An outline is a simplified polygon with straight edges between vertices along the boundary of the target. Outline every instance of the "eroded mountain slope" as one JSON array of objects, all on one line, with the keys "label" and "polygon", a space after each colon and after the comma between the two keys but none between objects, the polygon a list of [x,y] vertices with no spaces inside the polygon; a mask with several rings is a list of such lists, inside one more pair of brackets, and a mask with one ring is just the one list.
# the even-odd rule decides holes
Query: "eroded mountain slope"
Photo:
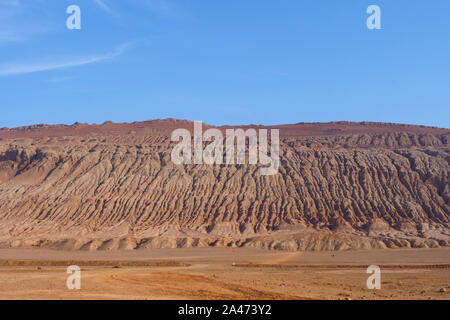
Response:
[{"label": "eroded mountain slope", "polygon": [[156,120],[140,123],[126,124],[39,126],[0,130],[0,241],[2,246],[37,246],[67,249],[130,249],[150,247],[220,246],[247,246],[295,250],[335,250],[353,248],[415,247],[450,246],[449,214],[450,210],[450,130],[416,126],[370,123],[297,124],[280,126],[280,171],[276,176],[260,176],[258,165],[173,165],[170,155],[173,144],[168,136],[176,128],[192,128],[192,122],[179,120]]}]

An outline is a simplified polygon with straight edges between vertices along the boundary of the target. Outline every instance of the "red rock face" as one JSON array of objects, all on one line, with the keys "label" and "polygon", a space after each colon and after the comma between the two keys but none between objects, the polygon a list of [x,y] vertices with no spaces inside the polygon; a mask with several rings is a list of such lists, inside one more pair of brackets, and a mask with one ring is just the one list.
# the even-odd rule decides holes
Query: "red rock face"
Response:
[{"label": "red rock face", "polygon": [[[106,123],[102,125],[81,124],[48,126],[44,125],[0,130],[0,246],[35,246],[68,249],[105,250],[156,247],[220,246],[247,246],[291,250],[340,250],[356,248],[415,247],[449,246],[450,242],[449,216],[450,208],[450,130],[408,125],[346,122],[284,125],[265,128],[278,128],[280,132],[280,170],[276,176],[260,176],[259,165],[174,165],[170,154],[174,144],[170,140],[171,131],[180,128],[193,129],[193,122],[170,119],[122,124]],[[263,128],[253,125],[240,128]]]}]

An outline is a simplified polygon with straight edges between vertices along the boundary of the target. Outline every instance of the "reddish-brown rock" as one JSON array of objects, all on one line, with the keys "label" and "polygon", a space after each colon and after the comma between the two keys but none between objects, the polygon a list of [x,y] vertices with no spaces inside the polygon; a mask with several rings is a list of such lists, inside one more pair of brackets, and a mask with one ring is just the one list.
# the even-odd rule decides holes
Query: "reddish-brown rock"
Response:
[{"label": "reddish-brown rock", "polygon": [[276,176],[260,176],[258,165],[175,165],[171,162],[170,151],[174,144],[170,142],[170,133],[177,128],[193,129],[190,121],[169,119],[121,124],[107,122],[102,125],[81,124],[52,126],[42,125],[0,130],[0,246],[34,246],[81,250],[108,250],[156,247],[223,246],[247,246],[291,250],[340,250],[358,248],[438,247],[450,245],[449,215],[450,211],[450,130],[408,125],[345,122],[284,125],[275,127],[280,129],[280,171]]}]

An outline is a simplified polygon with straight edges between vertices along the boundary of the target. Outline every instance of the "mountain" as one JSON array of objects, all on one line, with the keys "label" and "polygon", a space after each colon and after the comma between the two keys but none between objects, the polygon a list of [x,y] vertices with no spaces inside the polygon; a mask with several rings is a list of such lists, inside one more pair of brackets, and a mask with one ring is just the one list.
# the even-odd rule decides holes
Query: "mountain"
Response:
[{"label": "mountain", "polygon": [[[364,248],[437,247],[450,245],[450,130],[424,126],[363,122],[302,123],[267,127],[256,125],[238,127],[245,129],[280,129],[280,165],[278,175],[260,175],[260,164],[216,165],[175,165],[171,160],[171,152],[176,143],[170,140],[171,131],[181,127],[193,131],[193,121],[166,119],[121,124],[109,122],[103,124],[43,125],[0,129],[0,247],[40,247],[70,250],[103,250],[203,246],[238,246],[290,250],[339,250]],[[233,126],[216,127],[204,125],[204,129],[215,128],[224,132]]]}]

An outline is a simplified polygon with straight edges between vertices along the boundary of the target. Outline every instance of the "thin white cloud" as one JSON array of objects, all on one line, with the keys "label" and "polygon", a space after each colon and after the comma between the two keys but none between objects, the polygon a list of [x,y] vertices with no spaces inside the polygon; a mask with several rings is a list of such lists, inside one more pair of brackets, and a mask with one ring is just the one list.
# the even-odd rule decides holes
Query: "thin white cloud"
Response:
[{"label": "thin white cloud", "polygon": [[5,65],[0,67],[0,76],[9,76],[26,74],[68,68],[76,67],[100,62],[112,59],[121,55],[129,46],[129,44],[125,44],[118,47],[111,52],[101,55],[73,59],[69,59],[57,61],[35,63],[29,64],[11,64]]},{"label": "thin white cloud", "polygon": [[28,39],[37,34],[47,32],[49,23],[46,20],[46,16],[41,13],[40,6],[42,5],[41,1],[25,2],[17,0],[0,0],[0,44],[23,41]]},{"label": "thin white cloud", "polygon": [[[184,15],[180,7],[176,4],[170,0],[130,0],[134,5],[138,5],[142,6],[146,9],[159,16],[172,17],[176,17]],[[119,14],[113,10],[110,3],[113,1],[107,0],[93,0],[97,5],[100,9],[114,17],[119,19]]]},{"label": "thin white cloud", "polygon": [[20,4],[18,0],[0,0],[0,42],[12,42],[16,41],[20,38],[18,32],[11,27],[12,21],[13,16],[18,12]]},{"label": "thin white cloud", "polygon": [[95,3],[104,11],[111,14],[113,12],[111,8],[102,0],[94,0]]},{"label": "thin white cloud", "polygon": [[107,0],[94,0],[94,1],[98,6],[99,8],[108,14],[117,18],[118,16],[117,14],[110,6],[106,1]]},{"label": "thin white cloud", "polygon": [[144,5],[151,11],[155,14],[159,15],[160,16],[175,17],[179,17],[184,15],[184,13],[180,6],[169,0],[144,0]]}]

